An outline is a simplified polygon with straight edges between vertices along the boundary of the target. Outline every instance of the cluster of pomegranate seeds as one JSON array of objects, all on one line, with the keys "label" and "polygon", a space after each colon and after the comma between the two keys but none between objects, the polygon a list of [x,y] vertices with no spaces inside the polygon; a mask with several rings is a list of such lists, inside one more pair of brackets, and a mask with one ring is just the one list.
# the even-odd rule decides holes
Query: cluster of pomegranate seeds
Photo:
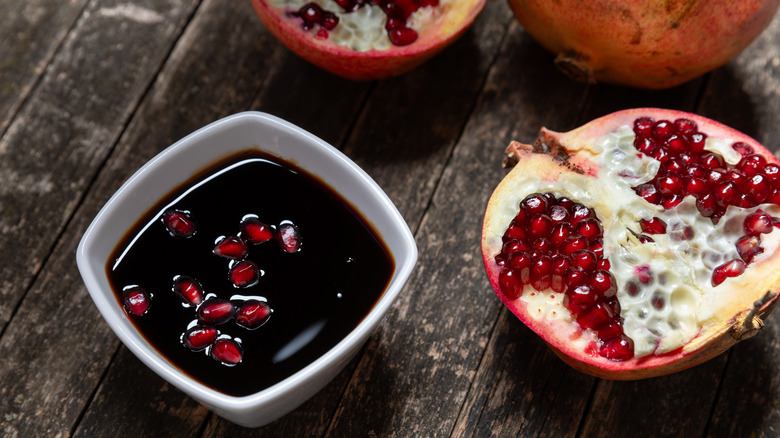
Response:
[{"label": "cluster of pomegranate seeds", "polygon": [[[378,5],[386,15],[385,29],[392,44],[396,46],[404,46],[414,43],[418,38],[418,33],[408,26],[409,17],[420,8],[431,6],[438,6],[440,0],[334,0],[346,13],[352,13],[367,5]],[[338,25],[339,19],[334,13],[324,10],[317,3],[311,2],[304,5],[293,15],[302,19],[302,28],[307,31],[313,29],[316,24],[323,28],[317,33],[317,37],[327,37],[327,31],[331,31]]]},{"label": "cluster of pomegranate seeds", "polygon": [[[216,326],[234,319],[237,325],[249,330],[254,330],[266,323],[271,316],[272,310],[268,303],[255,298],[234,298],[230,300],[221,299],[212,294],[206,294],[200,282],[191,276],[178,275],[173,278],[172,292],[181,299],[184,306],[194,308],[197,321],[181,335],[181,343],[192,351],[206,350],[210,356],[224,365],[232,366],[241,362],[244,354],[240,340],[220,333]],[[249,245],[256,245],[275,240],[284,253],[295,253],[301,249],[301,237],[299,229],[291,221],[284,221],[277,227],[269,226],[262,222],[254,215],[246,215],[240,223],[238,236],[224,236],[218,239],[212,253],[229,260],[229,279],[235,288],[247,288],[257,284],[262,273],[257,264],[247,258],[250,252]],[[170,235],[177,238],[191,237],[196,231],[195,222],[188,211],[171,209],[162,214],[162,222]],[[133,285],[123,291],[123,305],[128,313],[140,317],[147,313],[151,305],[152,295],[142,287]]]},{"label": "cluster of pomegranate seeds", "polygon": [[634,146],[641,152],[662,162],[658,172],[652,180],[634,188],[637,194],[651,203],[670,208],[676,206],[688,195],[695,197],[698,211],[716,224],[729,206],[748,208],[764,203],[780,203],[780,166],[767,162],[763,156],[754,152],[751,146],[737,141],[730,146],[743,157],[736,165],[729,165],[720,154],[704,150],[706,134],[698,131],[696,123],[687,119],[678,119],[673,122],[666,120],[655,121],[648,117],[641,117],[635,120],[633,129],[636,136]]},{"label": "cluster of pomegranate seeds", "polygon": [[335,29],[339,22],[338,16],[332,12],[323,10],[319,4],[311,2],[302,6],[297,12],[293,13],[293,16],[299,17],[303,20],[301,25],[304,30],[309,31],[318,25],[322,28],[318,31],[317,36],[321,38],[327,38],[328,34],[327,32]]},{"label": "cluster of pomegranate seeds", "polygon": [[[649,202],[671,208],[679,204],[687,196],[694,196],[699,213],[717,223],[729,206],[751,208],[764,203],[780,204],[780,165],[769,163],[748,144],[736,141],[730,146],[743,157],[736,165],[729,165],[720,154],[704,150],[707,134],[698,131],[696,123],[688,119],[678,119],[673,122],[666,120],[656,121],[648,117],[640,117],[634,121],[635,147],[641,152],[661,162],[658,172],[652,180],[634,188],[636,193]],[[764,251],[760,244],[760,234],[772,232],[773,218],[760,211],[747,216],[744,221],[745,235],[737,241],[736,246],[740,258],[727,261],[713,270],[711,282],[716,287],[728,278],[741,275],[754,256]],[[642,222],[642,230],[648,234],[664,234],[666,229],[655,225],[649,225]],[[643,235],[639,237],[642,242],[653,241],[650,237]]]},{"label": "cluster of pomegranate seeds", "polygon": [[550,289],[558,293],[564,293],[564,304],[583,329],[592,329],[597,333],[600,341],[599,354],[611,360],[624,361],[633,357],[633,342],[623,332],[615,279],[609,271],[610,263],[603,255],[603,232],[601,223],[590,208],[564,197],[558,198],[550,193],[528,195],[520,204],[519,211],[503,236],[502,250],[496,257],[496,262],[500,266],[499,283],[504,294],[511,299],[519,297],[527,285],[538,291]]}]

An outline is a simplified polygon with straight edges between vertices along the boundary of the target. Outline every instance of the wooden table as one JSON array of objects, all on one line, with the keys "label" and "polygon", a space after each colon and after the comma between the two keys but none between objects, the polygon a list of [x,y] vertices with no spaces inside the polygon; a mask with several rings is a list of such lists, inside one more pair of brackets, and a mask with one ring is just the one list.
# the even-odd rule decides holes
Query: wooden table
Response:
[{"label": "wooden table", "polygon": [[[614,110],[642,106],[661,106],[697,112],[743,130],[776,151],[780,134],[780,19],[736,60],[712,73],[675,89],[658,92],[573,83],[554,69],[551,58],[515,22],[504,0],[490,1],[472,29],[453,46],[413,73],[389,80],[361,83],[340,79],[307,64],[278,43],[261,25],[247,0],[72,0],[68,1],[32,0],[0,2],[0,277],[0,437],[97,436],[333,436],[589,436],[777,436],[780,429],[780,321],[772,315],[763,333],[700,367],[668,377],[636,382],[607,382],[578,373],[562,363],[498,301],[486,280],[478,248],[482,214],[491,191],[505,173],[501,168],[502,151],[511,139],[532,140],[541,125],[564,131]],[[390,195],[414,232],[421,253],[417,267],[401,296],[357,358],[325,389],[290,415],[262,429],[243,429],[217,417],[144,367],[118,340],[96,310],[77,271],[74,254],[80,237],[101,206],[131,173],[159,151],[190,132],[221,117],[244,110],[260,110],[285,118],[335,145],[360,164]]]}]

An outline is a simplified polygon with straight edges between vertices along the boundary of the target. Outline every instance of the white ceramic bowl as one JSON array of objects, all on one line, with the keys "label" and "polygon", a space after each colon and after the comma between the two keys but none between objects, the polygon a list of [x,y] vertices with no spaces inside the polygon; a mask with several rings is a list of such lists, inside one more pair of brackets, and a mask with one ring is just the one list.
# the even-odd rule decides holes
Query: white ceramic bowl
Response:
[{"label": "white ceramic bowl", "polygon": [[[159,375],[222,417],[243,426],[256,427],[269,423],[294,409],[324,387],[354,356],[383,317],[409,277],[417,258],[417,248],[407,224],[382,189],[358,166],[338,150],[311,134],[277,117],[257,112],[244,112],[217,121],[191,134],[163,151],[138,170],[108,201],[85,232],[77,251],[77,263],[90,295],[106,321],[123,343],[142,361]],[[288,378],[266,389],[248,396],[234,397],[212,390],[178,370],[145,341],[130,321],[116,299],[107,279],[106,265],[112,251],[130,228],[163,197],[197,173],[225,157],[247,149],[259,149],[296,164],[322,180],[346,199],[373,225],[390,251],[395,262],[395,268],[388,286],[381,298],[359,325],[324,355]]]}]

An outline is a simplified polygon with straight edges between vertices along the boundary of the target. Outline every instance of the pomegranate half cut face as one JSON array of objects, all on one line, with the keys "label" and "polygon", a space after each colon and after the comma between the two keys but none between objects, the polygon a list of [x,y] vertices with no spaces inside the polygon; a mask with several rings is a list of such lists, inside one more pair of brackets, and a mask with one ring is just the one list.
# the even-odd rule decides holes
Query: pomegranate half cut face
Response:
[{"label": "pomegranate half cut face", "polygon": [[714,357],[738,341],[755,333],[762,325],[761,319],[774,305],[780,283],[778,247],[780,243],[780,165],[775,157],[755,140],[711,120],[684,112],[648,108],[616,112],[564,134],[543,129],[533,146],[513,142],[507,150],[505,165],[515,166],[491,195],[483,223],[482,254],[489,280],[502,302],[571,366],[595,376],[612,379],[639,379],[679,371]]},{"label": "pomegranate half cut face", "polygon": [[291,50],[308,61],[326,70],[346,78],[357,80],[371,80],[402,74],[421,64],[457,39],[472,23],[484,6],[485,0],[251,0],[256,12],[270,32]]}]

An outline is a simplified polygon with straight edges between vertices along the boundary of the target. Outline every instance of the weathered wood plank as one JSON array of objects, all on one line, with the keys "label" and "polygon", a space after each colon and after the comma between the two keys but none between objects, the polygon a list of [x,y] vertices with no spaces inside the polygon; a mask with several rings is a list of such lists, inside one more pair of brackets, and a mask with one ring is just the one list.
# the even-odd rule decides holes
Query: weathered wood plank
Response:
[{"label": "weathered wood plank", "polygon": [[16,112],[29,95],[36,83],[43,74],[48,63],[86,4],[86,0],[64,2],[45,0],[32,0],[30,1],[7,1],[0,3],[0,17],[3,17],[3,24],[0,28],[0,100],[0,136],[4,132]]},{"label": "weathered wood plank", "polygon": [[25,298],[0,337],[0,355],[3,359],[0,375],[0,430],[7,436],[52,436],[69,434],[104,371],[117,343],[100,320],[79,279],[73,257],[80,233],[66,234],[52,257],[48,256],[86,189],[166,55],[194,7],[193,2],[138,2],[132,5],[107,1],[91,3],[55,57],[36,91],[22,108],[0,144],[0,208],[0,247],[14,249],[0,254],[0,321],[4,327],[20,299]]},{"label": "weathered wood plank", "polygon": [[47,73],[33,95],[21,109],[0,143],[0,247],[16,249],[0,253],[0,332],[4,326],[52,247],[55,240],[109,149],[120,133],[126,120],[151,80],[193,7],[191,3],[159,2],[149,5],[139,1],[133,8],[108,1],[92,3],[56,55]]}]

